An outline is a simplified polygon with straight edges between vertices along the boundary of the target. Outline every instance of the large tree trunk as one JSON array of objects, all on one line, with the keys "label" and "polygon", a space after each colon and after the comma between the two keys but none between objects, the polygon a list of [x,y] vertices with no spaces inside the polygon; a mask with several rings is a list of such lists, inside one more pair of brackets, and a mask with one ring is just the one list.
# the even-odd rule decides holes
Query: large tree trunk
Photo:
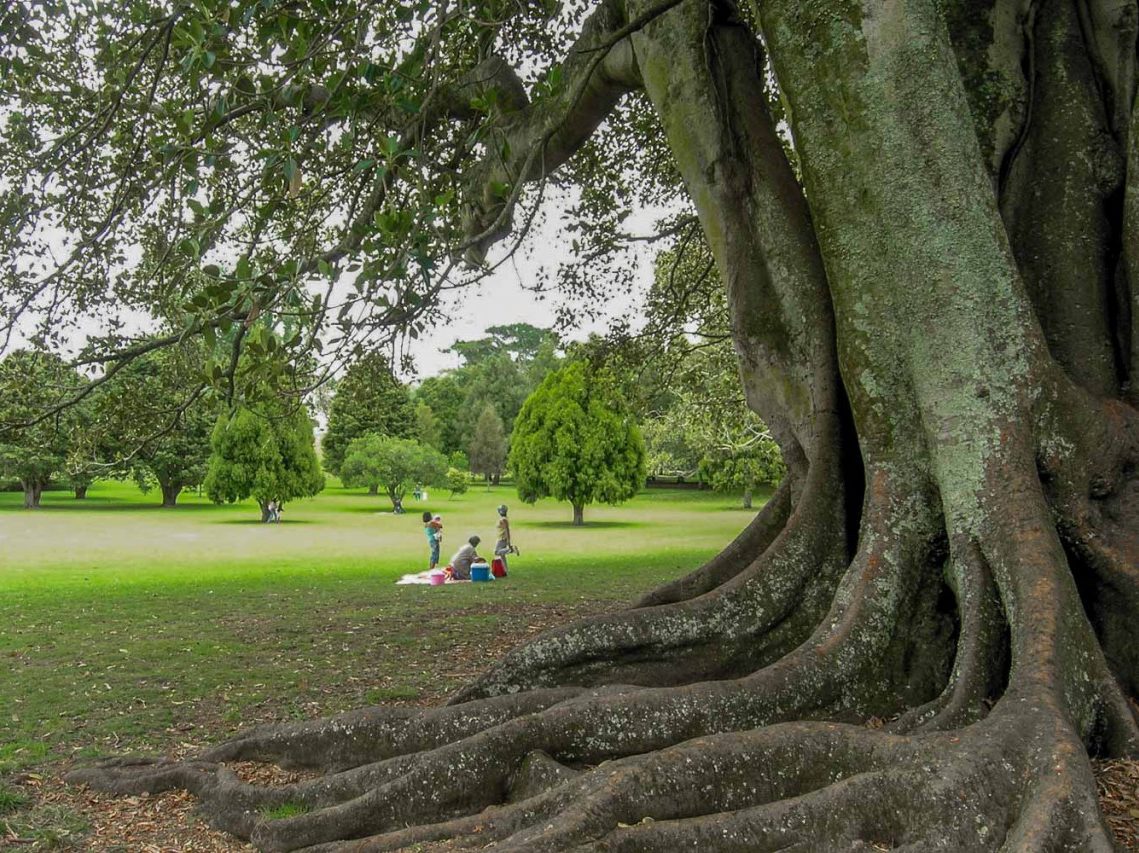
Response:
[{"label": "large tree trunk", "polygon": [[584,526],[584,505],[577,503],[572,504],[573,515],[572,526]]},{"label": "large tree trunk", "polygon": [[[1017,4],[882,0],[849,5],[765,0],[757,11],[790,119],[800,171],[790,167],[763,94],[764,54],[729,2],[687,0],[654,18],[649,0],[601,2],[564,66],[567,93],[516,107],[502,151],[477,177],[488,186],[553,170],[575,150],[625,92],[642,86],[658,115],[727,287],[745,392],[783,447],[789,476],[748,528],[706,566],[649,594],[634,608],[553,631],[517,649],[438,710],[371,709],[324,721],[256,729],[189,762],[101,766],[76,777],[125,793],[182,785],[202,796],[213,819],[269,851],[367,837],[356,850],[393,850],[450,838],[506,850],[837,850],[883,846],[902,849],[1110,850],[1114,842],[1098,810],[1087,754],[1136,754],[1139,732],[1127,698],[1139,685],[1139,417],[1121,397],[1133,394],[1136,239],[1120,228],[1134,214],[1139,168],[1132,125],[1136,10],[1132,4],[1043,0],[1022,20]],[[241,785],[217,763],[245,758],[322,768],[331,775],[282,789]],[[486,227],[502,212],[501,192],[482,194],[474,225]],[[308,813],[276,822],[258,816],[284,802],[306,805]],[[888,719],[885,732],[851,724]]]},{"label": "large tree trunk", "polygon": [[[169,484],[160,484],[162,496],[162,506],[165,508],[174,508],[178,497],[183,489],[183,485]],[[263,513],[265,512],[263,507]]]},{"label": "large tree trunk", "polygon": [[24,494],[24,509],[39,509],[40,505],[43,488],[43,483],[36,481],[22,481],[22,485]]},{"label": "large tree trunk", "polygon": [[76,485],[73,490],[75,500],[83,500],[87,498],[88,485]]}]

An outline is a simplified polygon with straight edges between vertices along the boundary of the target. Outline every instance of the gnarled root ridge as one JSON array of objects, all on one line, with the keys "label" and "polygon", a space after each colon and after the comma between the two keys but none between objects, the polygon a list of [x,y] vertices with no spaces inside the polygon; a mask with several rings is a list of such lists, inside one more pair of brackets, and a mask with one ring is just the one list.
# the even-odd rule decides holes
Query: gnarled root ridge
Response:
[{"label": "gnarled root ridge", "polygon": [[[1087,750],[1116,754],[1136,752],[1139,730],[1081,603],[1068,561],[1044,501],[1026,504],[991,530],[945,532],[935,496],[889,467],[869,467],[859,552],[826,585],[829,608],[797,644],[743,674],[681,683],[541,686],[511,691],[507,680],[486,679],[465,700],[427,711],[367,709],[321,721],[256,729],[185,762],[121,760],[74,772],[71,779],[121,794],[183,787],[197,794],[210,821],[268,851],[396,850],[436,841],[506,850],[770,850],[925,849],[1111,850],[1112,839],[1097,807]],[[787,578],[775,556],[810,554],[816,579],[830,572],[835,553],[828,546],[809,553],[789,547],[806,506],[794,512],[760,557],[709,594],[635,611],[649,618],[646,638],[621,644],[634,621],[605,623],[619,655],[650,644],[658,655],[669,645],[655,631],[681,607],[711,607],[721,631],[735,595],[765,601],[747,588],[766,574],[776,588]],[[240,759],[319,768],[324,776],[278,787],[245,784],[225,764]],[[791,606],[751,620],[772,633],[799,611]],[[547,673],[582,672],[582,656],[564,655]],[[814,587],[808,583],[769,592],[772,603]],[[848,723],[873,716],[891,719],[883,731]],[[680,659],[694,660],[690,643],[680,643]],[[947,599],[962,617],[948,616]]]},{"label": "gnarled root ridge", "polygon": [[646,596],[632,609],[555,629],[510,652],[490,670],[454,695],[453,703],[554,685],[590,685],[615,682],[653,686],[675,685],[748,674],[772,662],[804,641],[825,613],[847,562],[843,524],[843,490],[834,464],[817,464],[809,472],[798,507],[790,512],[790,488],[784,485],[753,521],[723,552],[697,571]]}]

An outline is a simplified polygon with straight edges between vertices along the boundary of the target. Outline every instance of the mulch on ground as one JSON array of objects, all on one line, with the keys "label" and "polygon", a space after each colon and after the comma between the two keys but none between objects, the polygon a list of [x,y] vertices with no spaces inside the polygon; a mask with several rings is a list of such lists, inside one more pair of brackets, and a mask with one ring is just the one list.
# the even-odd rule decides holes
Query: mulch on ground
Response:
[{"label": "mulch on ground", "polygon": [[[90,850],[102,853],[228,853],[255,849],[209,826],[196,814],[196,798],[181,790],[133,797],[116,797],[63,783],[62,776],[70,767],[58,766],[8,777],[8,786],[29,802],[14,813],[0,814],[0,849],[25,850]],[[1122,850],[1139,851],[1139,761],[1093,761],[1102,808]],[[587,606],[536,608],[524,618],[508,618],[494,633],[496,654],[556,624],[584,615]],[[465,681],[487,666],[489,650],[476,641],[458,645],[451,654],[423,660],[426,679],[441,684],[457,678]],[[204,707],[191,731],[169,729],[154,749],[179,759],[204,746],[194,735],[227,729]],[[300,780],[306,774],[266,765],[242,762],[229,767],[249,783],[267,785],[287,784]],[[426,706],[437,704],[444,696],[420,694],[417,698],[391,704]],[[242,722],[246,726],[274,720],[274,709],[265,707]]]}]

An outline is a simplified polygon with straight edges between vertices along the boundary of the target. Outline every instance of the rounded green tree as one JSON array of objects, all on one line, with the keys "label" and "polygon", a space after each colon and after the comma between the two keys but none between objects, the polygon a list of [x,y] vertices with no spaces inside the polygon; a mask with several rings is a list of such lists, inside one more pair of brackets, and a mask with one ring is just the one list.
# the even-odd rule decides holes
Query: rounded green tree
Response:
[{"label": "rounded green tree", "polygon": [[304,408],[298,406],[286,411],[256,412],[248,408],[240,408],[230,416],[224,415],[217,420],[211,440],[212,451],[205,483],[208,496],[217,503],[228,502],[254,497],[260,504],[263,522],[269,520],[269,501],[276,501],[279,505],[296,498],[313,496],[324,488],[324,476],[315,452],[312,423]]},{"label": "rounded green tree", "polygon": [[508,466],[515,478],[520,498],[530,503],[547,496],[572,503],[574,526],[582,526],[584,506],[597,502],[617,504],[634,496],[645,480],[645,451],[641,434],[626,404],[607,375],[590,369],[586,364],[576,361],[549,375],[527,399],[515,423]]},{"label": "rounded green tree", "polygon": [[447,482],[448,465],[446,457],[434,448],[425,446],[414,440],[394,438],[373,433],[357,438],[349,445],[341,467],[341,479],[346,487],[367,486],[374,495],[382,486],[390,499],[396,512],[402,512],[402,500],[408,491],[417,485],[444,486]]},{"label": "rounded green tree", "polygon": [[17,349],[0,361],[0,473],[18,479],[24,492],[24,507],[31,509],[39,508],[41,495],[51,479],[65,473],[70,454],[76,444],[85,415],[76,407],[55,411],[60,402],[79,392],[86,381],[54,353]]}]

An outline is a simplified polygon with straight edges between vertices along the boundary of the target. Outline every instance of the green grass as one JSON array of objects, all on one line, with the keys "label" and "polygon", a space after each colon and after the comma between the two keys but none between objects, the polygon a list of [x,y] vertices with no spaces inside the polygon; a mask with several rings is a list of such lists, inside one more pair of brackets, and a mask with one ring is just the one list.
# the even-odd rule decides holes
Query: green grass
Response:
[{"label": "green grass", "polygon": [[21,794],[4,786],[0,786],[0,816],[15,811],[27,802],[27,798]]},{"label": "green grass", "polygon": [[[408,514],[394,517],[385,499],[333,486],[316,499],[288,504],[281,525],[261,525],[253,502],[219,507],[188,494],[174,510],[159,508],[157,494],[143,495],[131,484],[99,483],[82,502],[63,492],[46,493],[41,511],[23,511],[20,494],[0,493],[0,777],[52,768],[64,760],[136,751],[155,752],[221,738],[250,723],[308,718],[377,702],[422,704],[440,699],[520,639],[548,626],[621,605],[645,590],[692,569],[732,539],[752,516],[726,496],[685,491],[649,491],[620,507],[587,507],[585,528],[572,528],[570,506],[546,500],[527,507],[508,488],[476,489],[452,500],[440,493],[427,503],[407,502]],[[505,583],[396,587],[399,575],[426,569],[427,549],[419,514],[426,508],[444,515],[444,560],[473,532],[492,541],[497,504],[509,503],[515,541],[522,549]],[[78,831],[72,818],[61,818],[55,829],[64,835]],[[15,823],[38,808],[34,803],[5,819]]]},{"label": "green grass", "polygon": [[290,803],[286,803],[270,809],[266,809],[263,813],[264,817],[270,820],[279,820],[291,818],[308,812],[309,808],[302,804]]}]

